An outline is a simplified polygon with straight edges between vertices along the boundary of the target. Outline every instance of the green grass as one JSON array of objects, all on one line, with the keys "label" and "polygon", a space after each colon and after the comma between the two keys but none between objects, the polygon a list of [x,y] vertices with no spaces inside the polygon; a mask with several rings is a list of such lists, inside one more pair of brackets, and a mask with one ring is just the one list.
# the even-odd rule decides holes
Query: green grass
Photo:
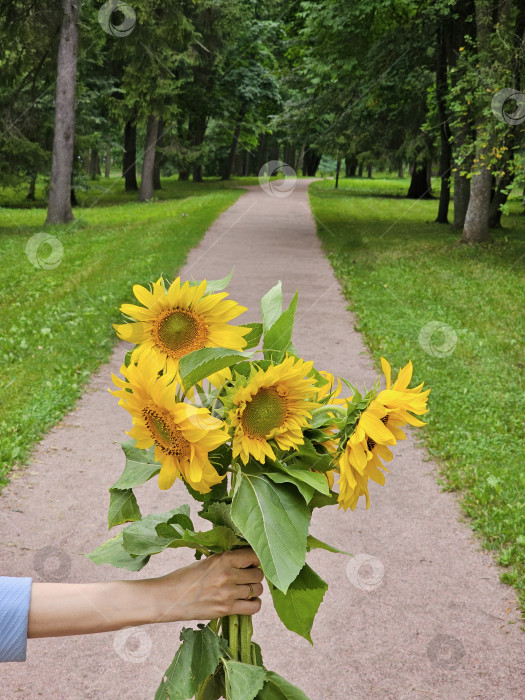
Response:
[{"label": "green grass", "polygon": [[[136,283],[146,284],[163,273],[171,279],[185,261],[188,251],[197,243],[219,213],[229,207],[242,192],[230,188],[234,183],[206,183],[198,185],[167,180],[157,202],[142,204],[136,203],[136,194],[124,194],[122,180],[112,180],[109,189],[93,207],[101,192],[94,188],[84,196],[89,208],[75,210],[76,221],[67,226],[46,228],[46,232],[58,237],[63,247],[63,258],[54,269],[42,269],[31,264],[25,252],[27,241],[44,227],[45,213],[43,209],[0,208],[0,251],[2,262],[0,271],[0,485],[6,483],[9,468],[26,460],[35,442],[73,406],[90,376],[109,356],[116,339],[111,323],[120,321],[119,306],[123,301],[133,301],[132,286]],[[18,191],[3,192],[4,202],[20,203],[26,192]],[[46,259],[52,249],[44,242],[38,252]]]},{"label": "green grass", "polygon": [[[525,462],[523,443],[525,335],[523,310],[525,306],[524,262],[525,258],[525,222],[517,196],[509,204],[510,215],[502,217],[504,229],[493,232],[495,243],[476,247],[456,245],[460,234],[434,222],[438,201],[419,201],[391,198],[407,192],[408,180],[343,180],[337,192],[330,181],[312,184],[309,193],[320,236],[362,332],[377,362],[382,354],[397,368],[412,359],[415,369],[414,383],[424,380],[431,389],[428,427],[421,429],[428,449],[441,465],[440,483],[444,488],[460,492],[462,506],[471,519],[472,527],[479,532],[485,547],[496,551],[499,563],[507,567],[501,579],[517,588],[525,612]],[[436,331],[426,352],[419,342],[420,330],[431,321],[440,322],[451,328]],[[384,190],[390,197],[379,196]]]}]

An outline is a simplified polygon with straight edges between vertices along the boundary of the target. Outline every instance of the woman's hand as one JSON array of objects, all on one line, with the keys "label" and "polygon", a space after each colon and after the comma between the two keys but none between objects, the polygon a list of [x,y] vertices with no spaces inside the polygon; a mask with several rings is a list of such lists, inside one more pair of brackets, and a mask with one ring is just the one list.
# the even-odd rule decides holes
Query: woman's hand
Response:
[{"label": "woman's hand", "polygon": [[115,630],[130,626],[160,622],[215,619],[230,614],[253,614],[260,611],[263,574],[253,549],[243,548],[204,559],[159,578],[91,584],[37,583],[32,584],[28,624],[28,637],[43,637],[85,634]]},{"label": "woman's hand", "polygon": [[158,579],[150,579],[148,583],[154,588],[158,611],[155,621],[194,620],[209,620],[233,614],[251,615],[258,612],[261,606],[260,596],[263,589],[262,582],[264,575],[259,566],[260,562],[251,548],[244,548],[208,557]]}]

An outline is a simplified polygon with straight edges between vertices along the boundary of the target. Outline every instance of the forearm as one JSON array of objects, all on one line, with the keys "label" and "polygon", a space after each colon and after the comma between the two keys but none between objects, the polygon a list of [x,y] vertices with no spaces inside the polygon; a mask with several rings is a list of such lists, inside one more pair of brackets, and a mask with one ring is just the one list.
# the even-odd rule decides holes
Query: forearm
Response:
[{"label": "forearm", "polygon": [[117,630],[127,626],[133,626],[155,622],[161,615],[156,608],[155,581],[150,579],[139,581],[116,581],[105,583],[81,584],[36,583],[32,585],[28,624],[28,638],[85,634]]}]

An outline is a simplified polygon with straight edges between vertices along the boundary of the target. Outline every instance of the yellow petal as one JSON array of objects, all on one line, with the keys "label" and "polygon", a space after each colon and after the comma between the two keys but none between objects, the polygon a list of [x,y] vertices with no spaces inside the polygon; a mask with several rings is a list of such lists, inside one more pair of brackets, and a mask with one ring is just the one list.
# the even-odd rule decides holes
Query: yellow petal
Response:
[{"label": "yellow petal", "polygon": [[391,383],[391,367],[387,360],[385,358],[381,357],[380,359],[383,372],[385,376],[386,380],[386,385],[387,389],[390,389]]}]

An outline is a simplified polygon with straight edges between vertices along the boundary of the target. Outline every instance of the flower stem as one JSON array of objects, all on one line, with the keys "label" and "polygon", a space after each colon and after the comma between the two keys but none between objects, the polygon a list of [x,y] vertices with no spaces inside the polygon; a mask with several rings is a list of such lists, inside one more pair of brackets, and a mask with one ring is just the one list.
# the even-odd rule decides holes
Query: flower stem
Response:
[{"label": "flower stem", "polygon": [[209,626],[211,630],[217,634],[218,634],[220,627],[222,619],[223,618],[218,618],[210,621]]},{"label": "flower stem", "polygon": [[239,617],[244,617],[237,615],[229,615],[229,646],[234,660],[238,660],[239,656]]},{"label": "flower stem", "polygon": [[251,641],[253,630],[252,619],[250,615],[240,615],[240,649],[241,661],[248,664],[252,664],[251,645]]}]

